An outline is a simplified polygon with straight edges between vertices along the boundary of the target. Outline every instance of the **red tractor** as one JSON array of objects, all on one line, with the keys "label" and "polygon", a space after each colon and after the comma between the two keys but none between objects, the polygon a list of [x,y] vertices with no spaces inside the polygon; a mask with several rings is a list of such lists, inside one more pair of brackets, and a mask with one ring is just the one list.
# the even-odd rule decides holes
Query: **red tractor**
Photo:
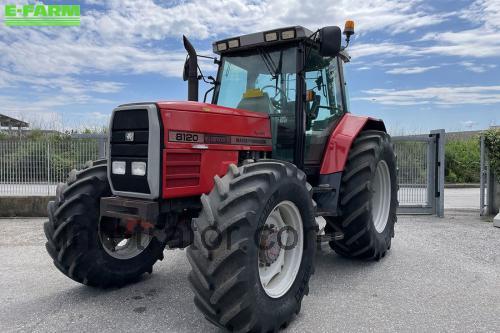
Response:
[{"label": "red tractor", "polygon": [[[314,272],[314,259],[318,241],[328,242],[333,250],[344,257],[380,260],[390,248],[396,219],[397,189],[395,157],[389,136],[381,120],[351,115],[342,65],[350,60],[342,44],[342,33],[339,27],[329,26],[315,32],[296,26],[224,39],[213,44],[218,70],[216,78],[204,77],[199,70],[196,51],[184,36],[184,44],[189,56],[184,67],[184,76],[188,83],[189,101],[126,104],[116,108],[111,117],[109,132],[109,154],[108,159],[89,163],[84,170],[71,172],[67,183],[58,185],[56,199],[48,204],[49,221],[43,226],[48,240],[46,247],[56,266],[61,272],[77,282],[98,287],[120,286],[135,281],[144,273],[151,273],[156,260],[163,259],[164,247],[185,248],[192,269],[189,275],[196,306],[210,322],[232,331],[273,332],[287,325],[300,308],[303,296],[309,293],[309,278]],[[198,84],[200,79],[213,84],[212,104],[198,102]],[[353,32],[353,23],[348,21],[345,31],[347,45]]]}]

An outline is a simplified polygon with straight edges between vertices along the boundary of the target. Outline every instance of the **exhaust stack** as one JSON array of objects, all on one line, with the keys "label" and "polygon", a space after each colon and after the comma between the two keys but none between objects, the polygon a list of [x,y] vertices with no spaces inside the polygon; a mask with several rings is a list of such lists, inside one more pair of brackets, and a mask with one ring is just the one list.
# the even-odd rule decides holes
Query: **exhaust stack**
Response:
[{"label": "exhaust stack", "polygon": [[184,79],[188,81],[188,101],[198,101],[198,72],[197,55],[195,49],[189,41],[186,36],[183,36],[183,40],[184,46],[188,54],[188,58],[185,65],[184,72]]}]

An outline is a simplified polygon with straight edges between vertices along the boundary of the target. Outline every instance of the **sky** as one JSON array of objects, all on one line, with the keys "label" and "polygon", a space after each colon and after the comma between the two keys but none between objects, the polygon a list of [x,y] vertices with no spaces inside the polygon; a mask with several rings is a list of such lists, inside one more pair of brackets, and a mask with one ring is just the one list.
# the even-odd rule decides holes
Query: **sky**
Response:
[{"label": "sky", "polygon": [[[185,100],[187,96],[187,85],[181,78],[186,54],[182,46],[182,34],[188,36],[200,54],[211,55],[211,42],[224,38],[293,25],[302,25],[312,30],[331,25],[343,26],[345,20],[355,20],[356,33],[348,50],[353,59],[345,68],[349,89],[352,113],[382,118],[392,134],[421,133],[440,128],[450,131],[485,129],[493,125],[500,125],[500,0],[448,0],[432,1],[416,0],[312,1],[290,0],[209,0],[139,1],[122,0],[100,1],[93,0],[69,2],[51,1],[44,4],[81,4],[81,27],[5,27],[3,4],[26,4],[34,1],[1,1],[0,24],[0,112],[29,122],[35,127],[62,129],[80,129],[106,126],[112,109],[123,102]],[[207,74],[214,71],[214,64],[202,61],[201,66]]]}]

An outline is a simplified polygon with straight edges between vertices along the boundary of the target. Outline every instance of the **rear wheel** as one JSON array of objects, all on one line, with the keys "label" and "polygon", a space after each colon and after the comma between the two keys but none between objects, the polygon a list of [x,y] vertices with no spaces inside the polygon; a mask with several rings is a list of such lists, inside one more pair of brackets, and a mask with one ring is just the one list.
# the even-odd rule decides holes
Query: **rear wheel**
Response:
[{"label": "rear wheel", "polygon": [[366,259],[379,259],[384,256],[391,245],[391,240],[394,235],[394,225],[396,221],[397,195],[396,161],[390,138],[385,132],[377,131],[365,131],[360,134],[353,144],[349,153],[348,160],[342,178],[339,199],[340,217],[328,218],[326,232],[342,232],[345,237],[341,240],[333,241],[329,244],[337,253],[343,256]]},{"label": "rear wheel", "polygon": [[49,202],[48,209],[49,221],[44,224],[44,229],[47,239],[46,247],[56,266],[63,274],[78,282],[93,286],[103,287],[120,286],[135,281],[145,272],[152,272],[152,266],[159,259],[163,258],[164,243],[152,235],[152,225],[141,221],[122,221],[107,217],[100,219],[100,197],[112,196],[107,177],[107,168],[105,160],[87,164],[86,169],[80,171],[72,170],[67,184],[60,184],[57,188],[55,201]]},{"label": "rear wheel", "polygon": [[316,246],[316,229],[311,186],[307,184],[305,174],[290,163],[278,161],[266,161],[254,163],[238,168],[232,164],[227,175],[222,178],[215,177],[215,187],[209,195],[202,196],[203,209],[199,217],[193,220],[194,243],[188,250],[188,258],[192,268],[189,278],[195,295],[195,304],[208,320],[231,331],[273,332],[287,325],[295,313],[299,312],[303,296],[308,293],[308,282],[313,270],[313,263]]}]

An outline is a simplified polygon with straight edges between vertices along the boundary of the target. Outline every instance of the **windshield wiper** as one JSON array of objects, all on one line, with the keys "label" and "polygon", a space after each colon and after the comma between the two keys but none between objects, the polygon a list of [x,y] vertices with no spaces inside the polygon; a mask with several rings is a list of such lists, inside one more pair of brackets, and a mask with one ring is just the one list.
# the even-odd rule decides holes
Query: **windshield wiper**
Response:
[{"label": "windshield wiper", "polygon": [[275,87],[277,91],[278,89],[278,76],[281,75],[281,80],[283,84],[284,80],[282,73],[283,55],[283,50],[281,50],[280,53],[280,57],[278,63],[278,67],[277,67],[275,72],[276,74],[275,83]]},{"label": "windshield wiper", "polygon": [[271,56],[265,51],[261,48],[258,49],[259,54],[264,62],[265,65],[269,73],[272,77],[273,80],[276,80],[281,71],[282,52],[281,54],[279,68],[275,65],[273,60]]}]

